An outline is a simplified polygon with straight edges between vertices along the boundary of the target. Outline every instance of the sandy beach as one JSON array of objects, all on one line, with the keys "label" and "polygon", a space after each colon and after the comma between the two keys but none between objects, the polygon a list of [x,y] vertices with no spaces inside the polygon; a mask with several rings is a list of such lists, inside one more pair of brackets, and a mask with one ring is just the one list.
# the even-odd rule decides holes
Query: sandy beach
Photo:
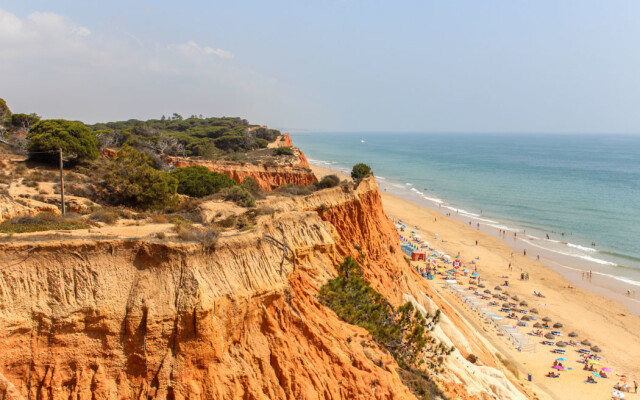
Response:
[{"label": "sandy beach", "polygon": [[[440,212],[382,192],[384,208],[389,217],[396,220],[402,219],[409,229],[420,234],[431,248],[454,257],[458,255],[463,264],[476,266],[484,284],[490,289],[509,281],[508,291],[539,310],[538,318],[549,317],[555,323],[562,322],[563,340],[568,341],[567,333],[575,331],[579,335],[576,340],[588,340],[602,349],[599,368],[607,367],[612,370],[607,379],[596,378],[598,384],[588,384],[583,381],[592,373],[582,370],[583,364],[578,363],[579,354],[576,347],[567,347],[564,365],[573,369],[561,372],[561,377],[554,379],[545,377],[559,355],[552,352],[555,347],[541,344],[544,338],[528,336],[532,343],[536,343],[535,352],[520,352],[494,328],[447,288],[442,276],[437,276],[432,282],[439,295],[453,306],[483,336],[518,367],[520,379],[524,384],[528,373],[532,374],[532,385],[540,398],[569,399],[610,399],[613,387],[624,374],[633,389],[633,380],[640,381],[640,365],[637,361],[640,356],[640,317],[631,314],[628,307],[620,302],[580,286],[541,262],[528,258],[508,244],[508,238],[501,239],[466,223],[447,216]],[[345,175],[322,167],[312,166],[313,171],[319,177],[331,174]],[[640,398],[638,394],[628,393],[625,398]],[[520,280],[521,273],[528,273],[529,280]],[[525,328],[520,328],[521,333],[530,332],[531,324]],[[544,298],[534,296],[534,291],[542,293]],[[582,280],[578,272],[575,280]],[[463,281],[467,287],[468,279],[464,277]]]}]

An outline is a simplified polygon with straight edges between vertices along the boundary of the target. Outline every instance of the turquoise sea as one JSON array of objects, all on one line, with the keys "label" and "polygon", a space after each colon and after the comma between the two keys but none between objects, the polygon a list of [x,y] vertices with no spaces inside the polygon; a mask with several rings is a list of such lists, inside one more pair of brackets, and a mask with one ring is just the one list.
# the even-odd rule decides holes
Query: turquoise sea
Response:
[{"label": "turquoise sea", "polygon": [[467,218],[488,227],[512,231],[528,240],[527,244],[561,255],[564,264],[576,269],[593,270],[640,291],[640,135],[576,134],[462,134],[291,132],[294,144],[303,150],[312,164],[348,171],[353,164],[363,162],[371,166],[383,189],[416,202]]}]

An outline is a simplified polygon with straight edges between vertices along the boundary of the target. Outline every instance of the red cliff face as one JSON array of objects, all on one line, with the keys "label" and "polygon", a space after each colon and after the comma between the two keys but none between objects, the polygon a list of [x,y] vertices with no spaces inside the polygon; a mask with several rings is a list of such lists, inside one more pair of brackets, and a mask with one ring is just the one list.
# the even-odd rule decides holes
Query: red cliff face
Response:
[{"label": "red cliff face", "polygon": [[270,191],[287,184],[306,185],[312,184],[318,180],[311,170],[305,167],[299,166],[270,166],[247,164],[243,164],[232,162],[199,160],[186,158],[170,157],[166,157],[165,161],[172,164],[176,167],[183,167],[195,165],[204,166],[210,170],[227,175],[238,183],[249,177],[255,180],[262,190]]},{"label": "red cliff face", "polygon": [[[366,279],[395,306],[406,301],[406,296],[413,296],[423,305],[432,291],[405,262],[399,248],[396,229],[384,213],[375,180],[366,178],[356,190],[338,187],[294,199],[268,198],[264,205],[275,208],[275,214],[259,216],[254,231],[224,235],[213,249],[203,249],[201,244],[109,239],[0,243],[0,289],[0,398],[17,399],[281,399],[367,399],[402,400],[415,398],[401,382],[395,361],[361,328],[342,322],[333,312],[320,304],[317,297],[320,286],[336,274],[335,266],[346,256],[364,254]],[[490,399],[493,394],[470,395],[460,383],[440,386],[455,399]],[[472,344],[474,354],[484,354],[480,344]],[[504,392],[494,398],[519,399]],[[448,329],[445,316],[437,329]],[[477,381],[483,391],[491,385]],[[474,371],[471,380],[482,373]]]}]

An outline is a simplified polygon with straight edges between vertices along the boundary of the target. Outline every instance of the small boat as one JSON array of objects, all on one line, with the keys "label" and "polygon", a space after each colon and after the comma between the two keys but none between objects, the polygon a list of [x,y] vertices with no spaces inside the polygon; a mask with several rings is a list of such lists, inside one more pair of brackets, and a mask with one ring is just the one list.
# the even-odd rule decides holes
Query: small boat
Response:
[{"label": "small boat", "polygon": [[361,139],[360,141],[361,143],[365,143],[365,140]]}]

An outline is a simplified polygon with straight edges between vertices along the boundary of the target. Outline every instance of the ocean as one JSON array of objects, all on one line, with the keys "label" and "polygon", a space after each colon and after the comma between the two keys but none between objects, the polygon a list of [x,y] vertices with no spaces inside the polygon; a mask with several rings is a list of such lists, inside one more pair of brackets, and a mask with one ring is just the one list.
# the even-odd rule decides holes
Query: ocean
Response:
[{"label": "ocean", "polygon": [[615,280],[622,287],[640,291],[640,136],[598,134],[462,134],[291,132],[294,144],[302,149],[311,163],[349,173],[352,165],[361,162],[370,165],[382,189],[417,203],[441,210],[489,229],[506,229],[511,236],[515,231],[529,248],[539,248],[559,256],[563,266],[574,269],[589,270]]}]

